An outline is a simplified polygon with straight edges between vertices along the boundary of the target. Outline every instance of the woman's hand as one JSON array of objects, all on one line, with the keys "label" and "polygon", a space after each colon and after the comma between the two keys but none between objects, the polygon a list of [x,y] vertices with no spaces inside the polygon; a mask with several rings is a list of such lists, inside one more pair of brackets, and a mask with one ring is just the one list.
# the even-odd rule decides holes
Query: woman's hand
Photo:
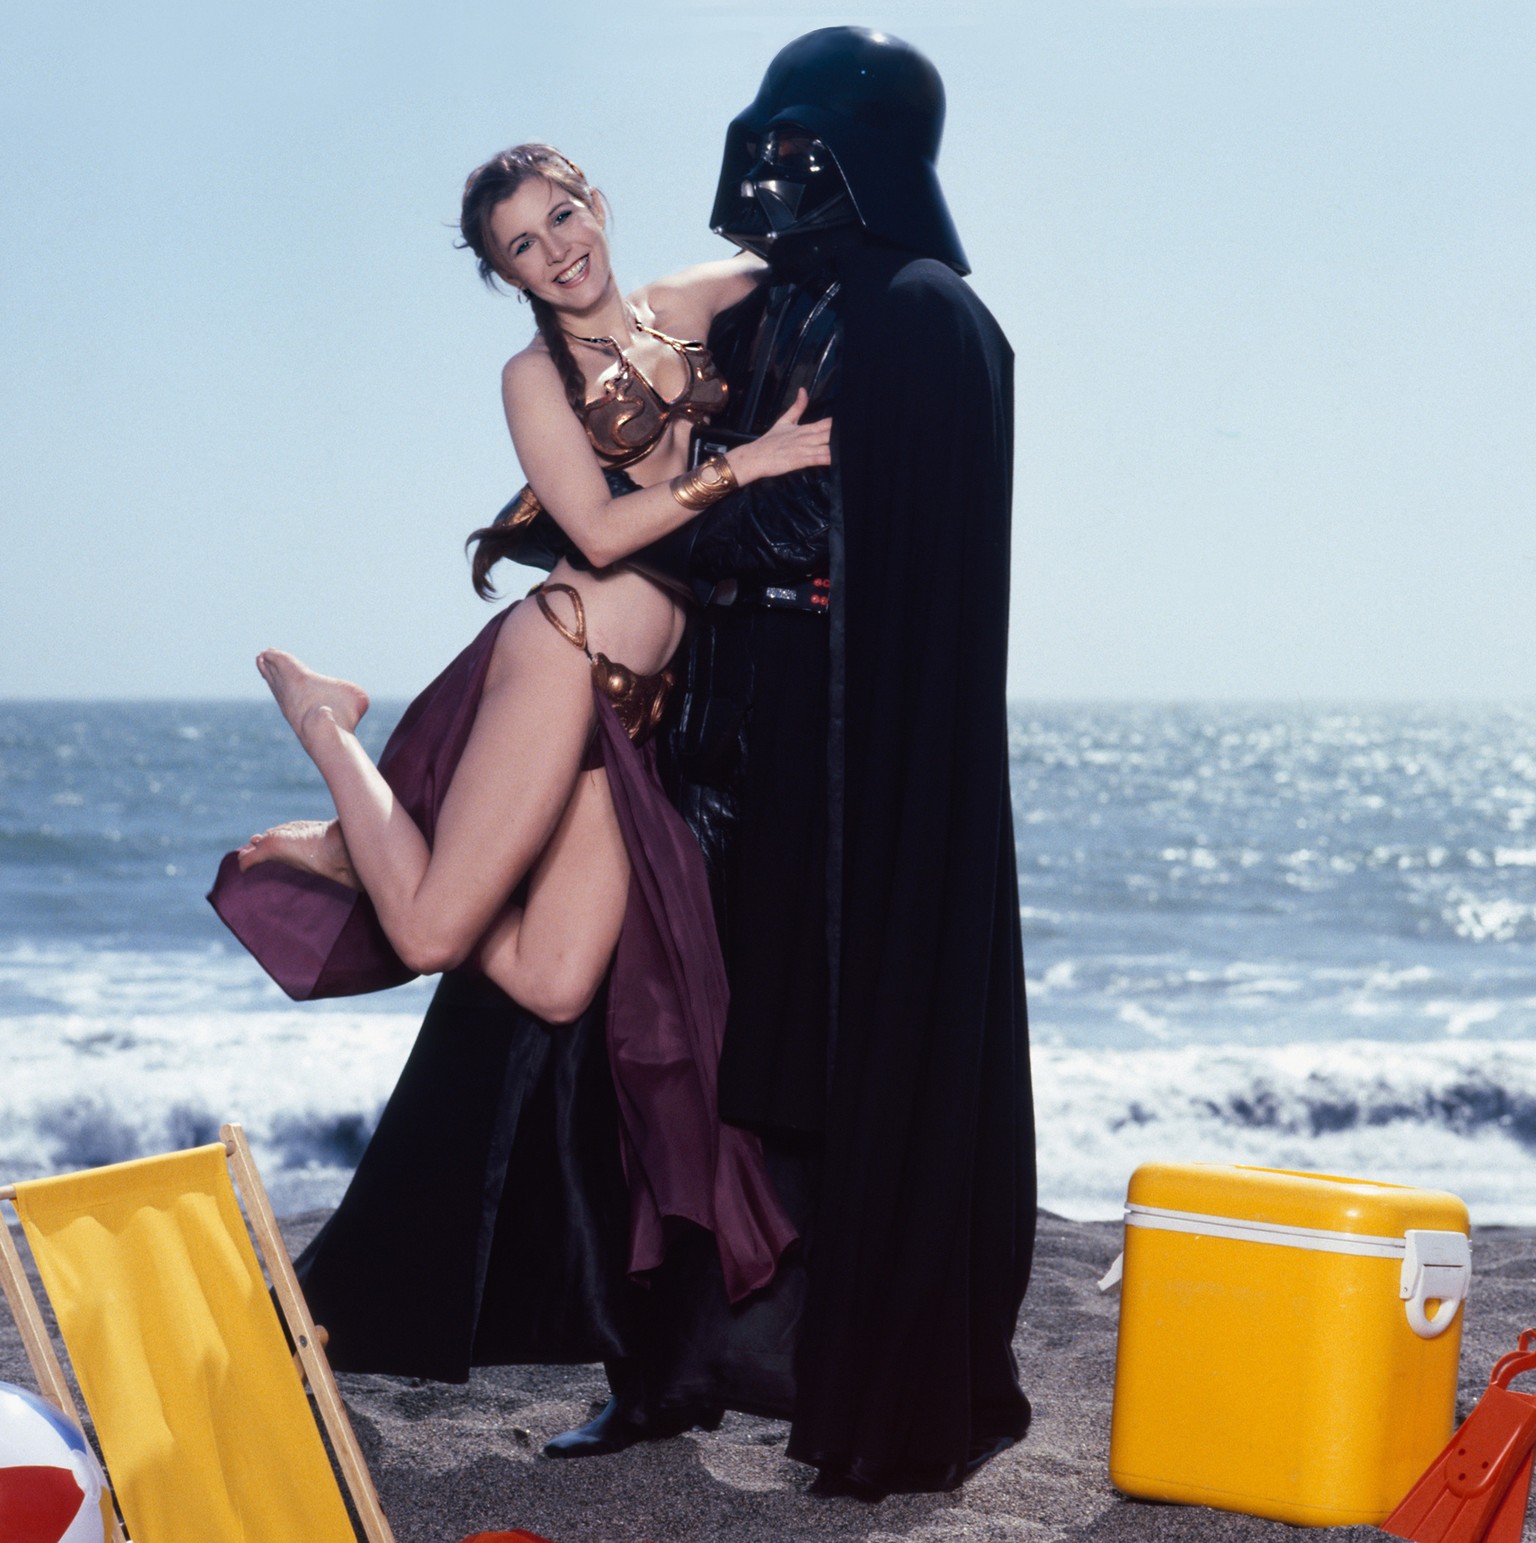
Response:
[{"label": "woman's hand", "polygon": [[812,467],[831,465],[830,437],[832,421],[829,417],[808,425],[799,422],[808,402],[807,393],[802,387],[784,414],[759,438],[729,451],[726,458],[739,484],[744,485],[756,480]]}]

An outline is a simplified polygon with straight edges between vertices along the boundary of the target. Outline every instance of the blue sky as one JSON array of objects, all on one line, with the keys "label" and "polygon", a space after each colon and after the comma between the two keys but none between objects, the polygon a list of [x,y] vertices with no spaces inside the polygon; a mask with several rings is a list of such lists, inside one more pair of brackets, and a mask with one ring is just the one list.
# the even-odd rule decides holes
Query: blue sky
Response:
[{"label": "blue sky", "polygon": [[1327,0],[1323,3],[1132,3],[1128,0],[890,0],[879,8],[677,0],[582,8],[405,4],[119,5],[62,1],[11,8],[0,74],[4,377],[0,384],[0,696],[229,696],[261,693],[250,657],[274,643],[394,697],[427,681],[488,614],[470,593],[460,544],[519,484],[496,392],[500,362],[527,339],[527,313],[482,291],[451,227],[464,174],[506,142],[548,138],[581,162],[612,198],[618,271],[631,283],[725,249],[706,229],[724,124],[749,98],[776,47],[810,27],[848,20],[886,28],[924,47],[946,76],[951,110],[940,170],[983,295],[1018,352],[1018,450],[1010,688],[1017,697],[1482,699],[1536,696],[1535,324],[1532,305],[1535,12],[1495,0]]}]

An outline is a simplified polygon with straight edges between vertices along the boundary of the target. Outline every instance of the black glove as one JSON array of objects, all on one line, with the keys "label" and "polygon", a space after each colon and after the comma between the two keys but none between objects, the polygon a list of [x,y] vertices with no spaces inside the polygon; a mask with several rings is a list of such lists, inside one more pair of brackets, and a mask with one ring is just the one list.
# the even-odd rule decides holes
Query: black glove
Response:
[{"label": "black glove", "polygon": [[798,580],[829,571],[832,468],[815,467],[757,481],[727,496],[676,530],[632,555],[629,564],[705,604],[721,579]]}]

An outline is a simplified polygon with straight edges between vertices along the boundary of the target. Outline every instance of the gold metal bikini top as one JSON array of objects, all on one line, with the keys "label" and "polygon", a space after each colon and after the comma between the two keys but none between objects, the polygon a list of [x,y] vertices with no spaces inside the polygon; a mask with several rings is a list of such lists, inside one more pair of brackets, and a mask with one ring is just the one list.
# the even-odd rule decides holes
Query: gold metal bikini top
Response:
[{"label": "gold metal bikini top", "polygon": [[618,360],[618,370],[604,382],[602,395],[586,403],[579,415],[595,454],[608,466],[618,468],[633,464],[654,449],[674,420],[682,418],[694,423],[705,420],[725,407],[729,391],[703,342],[679,340],[644,324],[631,314],[631,325],[671,347],[685,366],[686,378],[680,393],[668,401],[610,337],[579,337],[579,341],[611,350]]},{"label": "gold metal bikini top", "polygon": [[[572,586],[561,583],[544,583],[529,591],[545,617],[565,639],[581,649],[591,663],[593,684],[610,703],[630,740],[638,743],[651,734],[659,723],[675,678],[671,670],[652,675],[641,675],[601,654],[593,655],[588,647],[584,606],[579,592]],[[572,630],[554,611],[546,597],[549,592],[562,592],[570,598],[575,612],[576,626]]]}]

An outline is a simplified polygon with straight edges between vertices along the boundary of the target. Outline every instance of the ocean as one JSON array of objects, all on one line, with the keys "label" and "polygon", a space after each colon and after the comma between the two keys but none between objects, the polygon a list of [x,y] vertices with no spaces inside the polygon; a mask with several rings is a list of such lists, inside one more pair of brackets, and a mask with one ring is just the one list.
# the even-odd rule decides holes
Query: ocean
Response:
[{"label": "ocean", "polygon": [[[1011,770],[1033,1047],[1042,1205],[1075,1218],[1118,1215],[1130,1171],[1143,1160],[1231,1160],[1454,1189],[1482,1223],[1536,1224],[1536,705],[1443,708],[1023,704],[1011,709]],[[203,899],[221,854],[271,822],[329,812],[324,788],[269,703],[0,703],[0,1183],[210,1139],[226,1118],[245,1123],[280,1214],[335,1202],[402,1064],[431,991],[430,981],[347,1002],[291,1004],[229,937]],[[382,705],[364,721],[365,740],[377,751],[397,711]]]}]

